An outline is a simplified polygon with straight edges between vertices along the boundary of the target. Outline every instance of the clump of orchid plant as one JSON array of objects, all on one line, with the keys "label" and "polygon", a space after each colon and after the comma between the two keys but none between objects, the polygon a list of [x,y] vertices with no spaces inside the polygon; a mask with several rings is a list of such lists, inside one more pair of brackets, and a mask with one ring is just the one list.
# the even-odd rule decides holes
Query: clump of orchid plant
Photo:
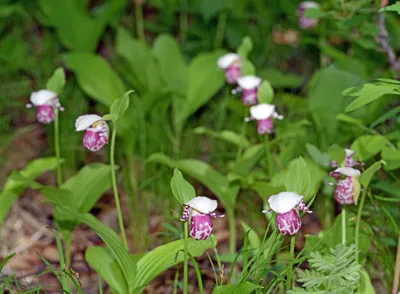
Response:
[{"label": "clump of orchid plant", "polygon": [[242,91],[242,98],[243,104],[247,106],[257,104],[258,101],[257,96],[257,90],[260,85],[261,85],[262,79],[256,76],[252,75],[248,75],[246,76],[242,76],[238,78],[237,82],[239,86],[239,87],[232,92],[236,93]]},{"label": "clump of orchid plant", "polygon": [[272,133],[273,129],[273,123],[272,118],[278,119],[279,120],[283,119],[283,116],[278,114],[275,110],[275,105],[264,103],[253,106],[251,107],[250,108],[250,117],[245,119],[247,121],[253,120],[257,120],[257,130],[260,135],[264,134],[268,134]]},{"label": "clump of orchid plant", "polygon": [[355,203],[358,198],[360,192],[360,188],[359,177],[361,174],[359,170],[349,167],[341,167],[330,173],[330,175],[334,177],[338,180],[334,194],[335,195],[335,199],[338,203],[343,205],[346,204],[351,204]]},{"label": "clump of orchid plant", "polygon": [[280,233],[286,235],[284,234],[292,235],[296,234],[300,229],[302,224],[299,213],[299,210],[304,211],[308,213],[312,213],[312,211],[308,209],[303,201],[304,197],[294,192],[282,192],[278,194],[270,196],[268,202],[271,210],[264,210],[261,212],[265,213],[273,211],[277,213],[276,222],[277,227]]},{"label": "clump of orchid plant", "polygon": [[44,89],[31,94],[30,99],[31,103],[26,105],[27,109],[28,108],[36,107],[37,113],[37,119],[40,123],[45,124],[49,124],[53,122],[55,118],[55,109],[57,108],[61,111],[65,110],[61,105],[59,101],[57,93],[49,90]]},{"label": "clump of orchid plant", "polygon": [[193,238],[197,240],[205,240],[209,238],[213,230],[213,226],[211,218],[224,217],[224,215],[219,215],[213,212],[217,209],[218,204],[216,200],[212,200],[206,197],[202,196],[198,196],[185,203],[185,207],[182,215],[180,219],[183,222],[189,220],[189,235]]},{"label": "clump of orchid plant", "polygon": [[219,68],[224,70],[225,72],[225,78],[227,83],[230,84],[236,84],[239,77],[240,77],[241,73],[241,63],[242,65],[241,59],[239,55],[234,53],[229,53],[219,58],[217,63]]},{"label": "clump of orchid plant", "polygon": [[301,3],[300,4],[297,11],[298,19],[300,28],[307,30],[307,29],[311,29],[317,26],[318,22],[318,20],[314,18],[314,19],[309,18],[305,17],[305,11],[310,8],[317,9],[319,8],[319,4],[313,1],[305,1]]},{"label": "clump of orchid plant", "polygon": [[83,146],[89,150],[94,152],[100,150],[104,145],[108,143],[109,135],[109,128],[105,120],[101,117],[97,115],[93,114],[79,116],[76,121],[75,125],[76,131],[85,131],[83,138]]}]

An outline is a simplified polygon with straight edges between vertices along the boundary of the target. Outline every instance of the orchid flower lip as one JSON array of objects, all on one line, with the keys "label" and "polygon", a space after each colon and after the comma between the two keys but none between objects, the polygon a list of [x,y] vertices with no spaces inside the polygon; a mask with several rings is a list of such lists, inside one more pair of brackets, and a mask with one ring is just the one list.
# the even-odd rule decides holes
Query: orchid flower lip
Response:
[{"label": "orchid flower lip", "polygon": [[360,176],[361,172],[359,170],[349,167],[339,167],[341,168],[337,168],[334,172],[340,173],[340,174],[351,177]]},{"label": "orchid flower lip", "polygon": [[75,124],[76,131],[83,131],[87,129],[95,123],[99,121],[103,121],[105,120],[101,117],[97,115],[93,114],[89,114],[87,115],[83,115],[78,117]]},{"label": "orchid flower lip", "polygon": [[212,200],[207,197],[203,196],[198,196],[185,203],[185,205],[192,207],[191,208],[196,210],[203,214],[209,214],[216,210],[218,203],[216,200]]},{"label": "orchid flower lip", "polygon": [[263,120],[273,116],[273,115],[275,111],[275,105],[263,103],[261,104],[260,104],[250,107],[250,111],[251,117],[257,120]]},{"label": "orchid flower lip", "polygon": [[302,201],[304,197],[294,192],[282,192],[278,194],[270,196],[268,200],[269,205],[271,209],[279,214],[285,213],[288,212],[293,209]]},{"label": "orchid flower lip", "polygon": [[57,93],[54,92],[49,90],[43,89],[45,90],[40,90],[36,92],[33,92],[30,97],[30,100],[33,106],[39,106],[49,104],[51,104],[51,100],[57,97]]},{"label": "orchid flower lip", "polygon": [[237,82],[240,87],[245,90],[255,89],[256,88],[261,84],[262,80],[262,79],[256,76],[252,75],[247,75],[249,76],[243,76],[239,78],[238,78]]},{"label": "orchid flower lip", "polygon": [[238,54],[234,53],[229,53],[220,57],[217,62],[219,68],[224,69],[228,68],[230,66],[235,62],[240,60],[240,56]]}]

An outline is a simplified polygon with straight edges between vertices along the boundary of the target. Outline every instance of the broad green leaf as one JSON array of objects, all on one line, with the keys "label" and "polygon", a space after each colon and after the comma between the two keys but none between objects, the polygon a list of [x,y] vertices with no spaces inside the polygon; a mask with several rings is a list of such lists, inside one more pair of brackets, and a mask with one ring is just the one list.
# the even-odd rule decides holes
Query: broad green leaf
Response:
[{"label": "broad green leaf", "polygon": [[261,84],[257,91],[257,98],[259,103],[264,103],[271,104],[272,101],[274,96],[274,91],[269,81],[264,80]]},{"label": "broad green leaf", "polygon": [[107,247],[115,258],[123,274],[123,276],[128,286],[129,293],[133,292],[133,288],[134,279],[136,275],[136,268],[129,254],[123,246],[119,237],[113,230],[102,223],[93,216],[87,213],[80,213],[69,207],[56,202],[53,202],[56,210],[60,215],[70,219],[74,219],[78,221],[86,224],[97,233],[102,240],[106,243]]},{"label": "broad green leaf", "polygon": [[284,73],[274,68],[267,68],[260,71],[259,76],[265,80],[268,80],[271,84],[273,88],[300,88],[303,83],[304,79],[304,78],[301,77],[291,73]]},{"label": "broad green leaf", "polygon": [[253,47],[253,45],[250,37],[249,36],[245,36],[242,40],[241,44],[238,49],[236,53],[242,57],[242,59],[247,59],[248,54],[252,51]]},{"label": "broad green leaf", "polygon": [[215,138],[217,138],[236,145],[245,148],[249,147],[250,143],[249,142],[245,137],[234,132],[229,130],[223,130],[219,132],[214,131],[203,127],[198,127],[193,131],[197,134],[203,135],[204,134],[209,135]]},{"label": "broad green leaf", "polygon": [[331,159],[335,161],[335,162],[339,164],[343,162],[345,158],[346,154],[345,149],[336,144],[333,145],[328,148],[328,153]]},{"label": "broad green leaf", "polygon": [[219,12],[223,10],[231,8],[233,6],[233,2],[229,0],[222,0],[218,1],[210,0],[201,0],[199,4],[199,9],[203,17],[206,21],[209,21],[211,17],[215,16]]},{"label": "broad green leaf", "polygon": [[62,186],[63,189],[67,189],[72,192],[73,196],[73,201],[76,205],[80,212],[84,213],[90,211],[98,200],[107,190],[111,188],[111,166],[100,163],[93,163],[84,166],[80,171],[66,181]]},{"label": "broad green leaf", "polygon": [[396,13],[400,14],[400,2],[398,2],[394,3],[394,4],[383,7],[378,11],[380,12],[391,11],[398,12]]},{"label": "broad green leaf", "polygon": [[129,106],[129,95],[135,91],[131,90],[126,92],[125,92],[122,97],[116,100],[111,104],[110,111],[111,116],[114,123],[125,113]]},{"label": "broad green leaf", "polygon": [[267,203],[269,197],[273,195],[277,194],[284,191],[285,189],[285,187],[281,186],[273,186],[272,184],[264,182],[255,182],[251,187],[251,189],[255,190],[259,196],[263,199],[264,203]]},{"label": "broad green leaf", "polygon": [[[27,188],[26,184],[20,181],[15,181],[8,178],[3,189],[0,194],[0,224],[2,224],[7,214],[13,203],[23,192]],[[42,158],[31,161],[24,169],[20,171],[20,175],[28,179],[33,180],[39,176],[43,173],[50,170],[54,170],[57,166],[57,159],[54,157],[48,157],[46,158]]]},{"label": "broad green leaf", "polygon": [[110,250],[106,247],[94,246],[87,249],[85,253],[85,260],[98,274],[102,278],[106,281],[108,285],[112,288],[115,293],[124,294],[129,294],[126,282],[123,277],[123,274],[115,258],[112,254]]},{"label": "broad green leaf", "polygon": [[309,143],[307,143],[306,146],[307,151],[309,155],[312,159],[315,162],[319,165],[324,168],[326,168],[330,166],[330,158],[331,158],[328,153],[325,153],[321,151],[315,146]]},{"label": "broad green leaf", "polygon": [[400,106],[397,107],[393,109],[392,109],[386,113],[385,113],[373,122],[371,123],[370,128],[371,129],[375,128],[378,125],[385,122],[385,121],[390,119],[395,116],[399,113],[400,113]]},{"label": "broad green leaf", "polygon": [[214,170],[211,166],[204,162],[198,160],[192,159],[174,160],[163,154],[157,153],[151,155],[147,162],[151,162],[163,164],[172,168],[177,168],[189,176],[193,177],[199,181],[213,192],[223,204],[227,210],[232,210],[236,200],[240,188],[236,185],[230,185],[226,177]]},{"label": "broad green leaf", "polygon": [[[368,273],[363,267],[360,272],[361,276],[360,274],[359,292],[357,293],[366,294],[374,294],[376,293]],[[399,9],[400,12],[400,7]],[[399,5],[400,6],[400,2]]]},{"label": "broad green leaf", "polygon": [[365,189],[368,187],[371,180],[373,176],[382,166],[382,164],[386,164],[382,161],[377,161],[379,162],[376,162],[372,165],[366,170],[361,174],[359,182],[364,186],[364,190]]},{"label": "broad green leaf", "polygon": [[[184,257],[184,240],[178,240],[158,247],[147,253],[137,262],[137,273],[133,282],[134,288],[141,292],[142,288],[152,281],[156,277],[169,268],[183,261]],[[202,241],[195,240],[191,238],[188,241],[188,250],[191,255],[195,257],[200,256],[208,249],[214,247],[215,237],[211,236],[209,239]]]},{"label": "broad green leaf", "polygon": [[46,90],[47,89],[54,92],[58,94],[61,94],[65,85],[66,81],[65,79],[65,75],[64,71],[62,67],[58,67],[54,72],[47,82],[46,86]]},{"label": "broad green leaf", "polygon": [[195,191],[193,187],[190,183],[185,180],[181,172],[176,168],[175,167],[173,176],[171,180],[171,188],[174,196],[178,202],[179,204],[183,205],[192,199],[196,197],[196,195]]},{"label": "broad green leaf", "polygon": [[336,116],[336,118],[337,120],[345,122],[351,124],[363,127],[366,129],[366,126],[364,126],[362,120],[357,118],[352,117],[348,115],[341,113]]},{"label": "broad green leaf", "polygon": [[295,192],[300,195],[302,195],[306,198],[310,196],[311,190],[310,191],[311,181],[311,175],[307,165],[301,156],[300,158],[294,160],[289,164],[288,171],[285,178],[285,184],[286,190],[291,192]]},{"label": "broad green leaf", "polygon": [[382,149],[381,155],[383,160],[386,162],[385,169],[386,170],[395,170],[399,168],[400,166],[400,149],[392,149],[394,148],[388,146],[384,146]]},{"label": "broad green leaf", "polygon": [[233,172],[239,175],[244,176],[248,175],[250,171],[261,159],[265,154],[265,145],[263,144],[258,144],[250,147],[246,149],[241,157],[237,160],[232,168],[232,172]]},{"label": "broad green leaf", "polygon": [[241,224],[245,234],[248,234],[249,244],[250,245],[248,249],[250,253],[254,255],[257,254],[258,251],[261,245],[261,240],[258,234],[248,225],[245,222],[241,221]]},{"label": "broad green leaf", "polygon": [[263,288],[262,286],[245,281],[237,284],[233,284],[229,285],[219,286],[215,288],[214,289],[212,293],[215,294],[237,294],[252,293],[254,290]]},{"label": "broad green leaf", "polygon": [[348,112],[355,110],[381,97],[386,94],[400,94],[399,92],[394,91],[399,88],[399,85],[390,84],[382,83],[374,83],[376,84],[367,83],[361,87],[354,87],[343,91],[343,94],[349,96],[358,97],[346,107],[345,111]]},{"label": "broad green leaf", "polygon": [[256,70],[255,67],[252,62],[247,59],[242,60],[241,71],[242,76],[250,75],[254,75],[256,74]]},{"label": "broad green leaf", "polygon": [[69,53],[63,56],[68,68],[76,75],[79,85],[86,94],[101,103],[107,106],[111,105],[113,101],[121,97],[124,92],[124,86],[121,80],[109,65],[102,57],[89,53]]},{"label": "broad green leaf", "polygon": [[361,161],[365,161],[371,158],[375,155],[381,151],[381,150],[385,145],[387,141],[388,140],[384,137],[379,135],[367,135],[357,138],[352,144],[350,149],[354,150],[356,154],[357,154]]}]

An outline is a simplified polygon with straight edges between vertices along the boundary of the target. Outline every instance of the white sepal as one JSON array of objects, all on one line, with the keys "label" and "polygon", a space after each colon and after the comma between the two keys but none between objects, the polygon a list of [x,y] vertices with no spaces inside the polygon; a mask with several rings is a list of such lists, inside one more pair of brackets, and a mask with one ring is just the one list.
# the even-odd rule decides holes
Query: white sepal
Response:
[{"label": "white sepal", "polygon": [[282,192],[278,194],[270,196],[268,200],[269,205],[272,210],[278,213],[284,213],[288,212],[293,209],[301,202],[304,197],[293,192]]},{"label": "white sepal", "polygon": [[240,56],[237,54],[233,53],[229,53],[222,56],[220,57],[217,62],[219,68],[224,69],[228,68],[230,66],[234,63],[240,60]]},{"label": "white sepal", "polygon": [[257,120],[262,120],[266,119],[270,117],[274,114],[275,110],[275,105],[263,103],[264,104],[260,104],[250,107],[250,111],[251,117]]},{"label": "white sepal", "polygon": [[243,76],[238,78],[237,82],[239,86],[243,89],[248,90],[257,88],[260,85],[262,81],[262,79],[256,76],[250,75],[246,76]]},{"label": "white sepal", "polygon": [[79,116],[76,121],[75,125],[76,131],[83,131],[90,127],[91,126],[96,122],[104,120],[103,119],[103,118],[97,115],[93,114],[91,114],[87,115]]},{"label": "white sepal", "polygon": [[31,93],[30,100],[34,107],[35,106],[39,106],[43,105],[50,104],[52,103],[52,99],[57,97],[57,95],[56,93],[49,90],[41,90],[39,91]]},{"label": "white sepal", "polygon": [[340,173],[340,174],[351,177],[360,176],[361,172],[359,170],[349,167],[339,167],[341,168],[337,168],[334,172]]},{"label": "white sepal", "polygon": [[204,214],[209,214],[211,213],[217,208],[218,204],[216,200],[212,200],[207,197],[203,196],[197,196],[186,203],[184,204],[191,207],[191,208],[196,210]]}]

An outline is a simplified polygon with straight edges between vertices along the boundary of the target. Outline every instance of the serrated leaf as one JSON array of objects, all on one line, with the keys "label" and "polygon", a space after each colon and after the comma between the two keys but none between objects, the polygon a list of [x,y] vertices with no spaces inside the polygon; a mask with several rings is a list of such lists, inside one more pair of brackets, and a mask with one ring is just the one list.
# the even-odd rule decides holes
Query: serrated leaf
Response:
[{"label": "serrated leaf", "polygon": [[257,98],[259,103],[264,103],[271,104],[272,101],[274,96],[274,91],[269,81],[264,80],[261,84],[257,90]]},{"label": "serrated leaf", "polygon": [[60,68],[57,68],[49,79],[46,84],[46,89],[47,89],[56,93],[59,95],[61,94],[66,82],[65,78],[65,74],[63,68],[59,67]]},{"label": "serrated leaf", "polygon": [[174,196],[178,202],[179,204],[183,205],[189,201],[190,200],[196,197],[196,195],[195,191],[193,187],[190,183],[185,180],[181,172],[176,168],[175,167],[173,176],[171,180],[171,188]]},{"label": "serrated leaf", "polygon": [[130,91],[125,92],[122,97],[118,99],[113,102],[110,108],[110,112],[112,120],[114,123],[125,113],[129,106],[129,95],[135,91],[132,90],[128,90]]}]

